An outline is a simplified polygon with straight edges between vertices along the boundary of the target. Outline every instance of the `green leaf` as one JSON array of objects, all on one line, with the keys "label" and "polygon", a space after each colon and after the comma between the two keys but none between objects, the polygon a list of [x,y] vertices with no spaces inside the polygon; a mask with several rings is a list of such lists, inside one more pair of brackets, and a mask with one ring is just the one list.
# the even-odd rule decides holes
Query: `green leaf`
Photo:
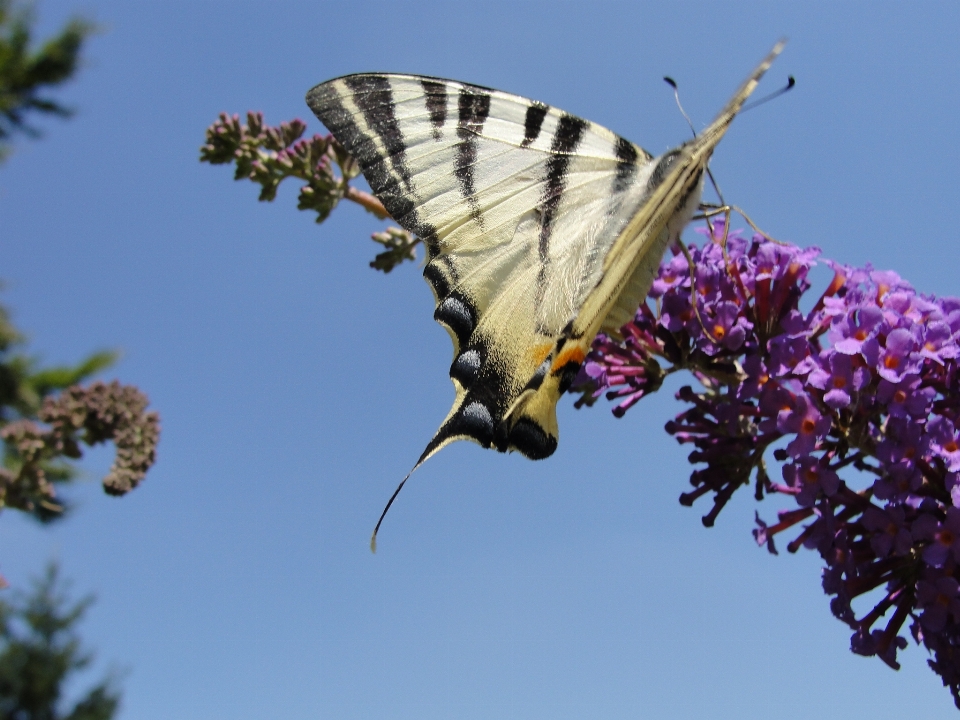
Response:
[{"label": "green leaf", "polygon": [[39,396],[43,397],[55,391],[77,384],[114,364],[119,357],[119,353],[115,351],[101,351],[91,355],[76,366],[70,367],[65,366],[48,368],[32,374],[27,380]]}]

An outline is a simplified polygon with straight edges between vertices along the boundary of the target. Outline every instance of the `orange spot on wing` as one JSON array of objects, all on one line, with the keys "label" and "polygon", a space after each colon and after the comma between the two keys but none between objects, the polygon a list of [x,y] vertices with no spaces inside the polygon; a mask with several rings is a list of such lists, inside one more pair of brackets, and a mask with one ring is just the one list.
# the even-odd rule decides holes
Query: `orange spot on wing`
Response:
[{"label": "orange spot on wing", "polygon": [[581,364],[585,358],[585,353],[583,349],[579,347],[574,347],[562,352],[556,359],[551,367],[551,371],[555,372],[572,362],[577,364]]}]

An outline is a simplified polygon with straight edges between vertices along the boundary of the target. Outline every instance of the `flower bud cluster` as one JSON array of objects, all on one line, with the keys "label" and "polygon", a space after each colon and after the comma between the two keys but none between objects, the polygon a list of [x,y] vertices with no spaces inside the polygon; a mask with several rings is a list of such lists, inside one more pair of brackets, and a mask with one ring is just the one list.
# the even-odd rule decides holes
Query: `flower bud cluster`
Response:
[{"label": "flower bud cluster", "polygon": [[[578,404],[591,404],[602,395],[616,402],[614,414],[620,416],[647,393],[657,390],[665,375],[686,368],[699,382],[700,388],[683,387],[676,395],[688,407],[665,427],[681,443],[693,445],[691,490],[679,498],[686,506],[711,493],[714,505],[702,521],[709,527],[737,488],[752,483],[757,500],[771,493],[791,497],[794,507],[781,511],[775,524],[758,520],[754,538],[775,554],[775,535],[795,526],[798,532],[786,547],[816,549],[824,560],[823,585],[834,615],[852,628],[852,652],[876,656],[897,669],[897,651],[908,644],[901,631],[909,619],[909,632],[933,654],[929,663],[960,703],[960,404],[959,357],[960,300],[921,295],[894,273],[821,261],[834,271],[833,280],[812,305],[802,302],[810,284],[806,276],[820,255],[817,248],[804,250],[757,235],[748,240],[715,221],[703,248],[690,247],[690,260],[680,253],[664,261],[646,302],[618,337],[599,336],[577,380]],[[854,611],[854,600],[858,606],[873,607],[861,615]]]},{"label": "flower bud cluster", "polygon": [[[248,179],[261,186],[259,201],[273,201],[283,180],[291,176],[306,182],[299,190],[298,209],[317,212],[316,223],[322,223],[342,198],[356,202],[382,220],[388,216],[382,204],[374,196],[351,185],[349,181],[359,175],[359,165],[331,135],[302,138],[307,126],[299,118],[273,127],[264,124],[262,113],[247,112],[247,123],[241,123],[239,116],[223,113],[206,131],[206,143],[200,148],[200,161],[215,164],[235,164],[235,180]],[[383,232],[373,234],[373,239],[387,248],[370,263],[371,267],[387,273],[403,261],[415,259],[415,246],[421,241],[401,228],[392,227]]]},{"label": "flower bud cluster", "polygon": [[57,459],[63,457],[76,459],[82,456],[80,442],[90,446],[112,440],[116,449],[115,461],[102,483],[107,494],[122,495],[136,487],[154,462],[160,430],[158,413],[145,411],[149,400],[135,386],[124,386],[115,381],[110,383],[95,382],[87,386],[72,386],[62,391],[59,396],[46,398],[37,416],[47,427],[26,419],[11,422],[0,430],[0,436],[11,450],[8,467],[0,470],[0,507],[8,506],[35,513],[44,518],[59,514],[63,508],[57,500],[53,483],[64,477],[63,469],[56,464]]},{"label": "flower bud cluster", "polygon": [[[347,180],[359,174],[356,162],[345,153],[332,137],[317,135],[307,139],[300,139],[307,127],[299,118],[275,127],[265,125],[261,113],[247,112],[247,123],[242,124],[238,115],[228,116],[225,112],[206,130],[206,142],[201,148],[200,161],[215,164],[235,163],[235,180],[249,179],[261,186],[259,200],[274,201],[280,183],[288,177],[295,177],[307,182],[300,190],[298,208],[317,212],[317,222],[323,222],[343,196]],[[338,177],[333,170],[333,163],[339,164],[344,177]]]}]

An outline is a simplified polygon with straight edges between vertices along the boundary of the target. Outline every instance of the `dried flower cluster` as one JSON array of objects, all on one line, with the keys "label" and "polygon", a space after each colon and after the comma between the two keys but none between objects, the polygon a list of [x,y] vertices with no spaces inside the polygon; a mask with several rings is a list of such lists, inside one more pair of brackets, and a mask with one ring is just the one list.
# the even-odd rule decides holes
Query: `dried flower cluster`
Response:
[{"label": "dried flower cluster", "polygon": [[[301,138],[307,127],[299,118],[275,127],[264,125],[262,113],[247,112],[247,123],[241,123],[238,115],[229,116],[225,112],[206,130],[206,142],[201,148],[200,161],[215,164],[235,163],[235,180],[248,179],[261,186],[260,201],[274,201],[280,183],[289,176],[306,182],[300,189],[298,209],[316,211],[316,223],[322,223],[341,199],[352,200],[382,220],[387,214],[380,201],[368,193],[351,186],[348,182],[360,174],[357,163],[332,136],[316,134],[306,140]],[[405,260],[416,260],[415,249],[420,240],[401,228],[392,227],[372,235],[373,240],[385,246],[386,250],[375,257],[369,266],[387,273]],[[335,174],[334,165],[339,168],[340,175]]]},{"label": "dried flower cluster", "polygon": [[[960,300],[922,296],[895,274],[822,261],[834,271],[834,279],[808,312],[800,311],[801,298],[810,286],[806,275],[820,254],[754,235],[750,240],[726,231],[724,221],[715,224],[703,249],[690,248],[694,268],[682,254],[665,260],[650,294],[656,309],[645,303],[619,339],[599,336],[578,380],[579,406],[606,394],[618,416],[660,385],[665,375],[683,369],[691,371],[702,387],[683,387],[676,396],[689,406],[665,427],[679,442],[692,444],[692,490],[679,498],[686,505],[711,492],[714,506],[702,520],[709,527],[736,489],[753,482],[757,500],[770,493],[792,496],[796,507],[781,512],[775,525],[757,519],[756,540],[775,553],[774,536],[809,519],[787,546],[792,553],[802,547],[818,550],[826,564],[822,581],[834,614],[853,629],[851,649],[858,654],[875,655],[897,669],[896,653],[908,643],[900,632],[908,619],[911,634],[932,652],[930,663],[960,703],[960,583],[960,384],[958,380]],[[861,595],[872,609],[858,617],[851,604]],[[780,463],[780,479],[772,480],[767,464]]]},{"label": "dried flower cluster", "polygon": [[61,511],[50,475],[59,469],[50,463],[61,457],[81,458],[80,442],[90,446],[112,440],[116,448],[116,459],[103,482],[105,492],[121,496],[138,485],[155,459],[156,446],[159,439],[159,418],[156,412],[146,412],[148,398],[135,387],[114,383],[95,382],[86,387],[74,386],[66,389],[56,397],[46,398],[37,416],[48,428],[25,418],[9,423],[0,432],[0,436],[14,452],[8,459],[8,467],[0,469],[0,507],[14,507],[31,513],[42,509],[55,515]]}]

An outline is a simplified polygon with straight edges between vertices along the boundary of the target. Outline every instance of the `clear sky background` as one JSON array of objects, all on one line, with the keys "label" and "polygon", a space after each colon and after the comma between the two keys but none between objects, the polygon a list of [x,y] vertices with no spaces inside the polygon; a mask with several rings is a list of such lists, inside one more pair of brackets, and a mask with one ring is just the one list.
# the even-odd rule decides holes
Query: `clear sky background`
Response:
[{"label": "clear sky background", "polygon": [[[849,653],[849,629],[831,616],[815,552],[770,557],[750,536],[755,504],[746,490],[708,531],[699,522],[710,503],[684,509],[676,502],[689,477],[688,453],[662,430],[677,410],[676,381],[617,421],[603,405],[581,412],[562,400],[557,454],[537,463],[459,443],[432,459],[408,484],[384,525],[376,557],[366,545],[380,509],[445,415],[453,396],[448,335],[432,321],[432,295],[413,264],[384,276],[366,267],[377,247],[366,238],[381,225],[357,207],[342,207],[321,227],[295,209],[296,186],[284,187],[274,204],[256,203],[257,188],[197,160],[204,130],[221,111],[262,110],[272,124],[298,116],[320,131],[302,100],[309,87],[340,74],[377,69],[452,77],[525,95],[597,121],[657,154],[689,137],[662,75],[678,80],[688,113],[702,128],[779,36],[791,39],[759,93],[797,76],[795,91],[736,120],[711,165],[727,196],[772,234],[844,262],[897,270],[923,292],[960,295],[957,216],[960,97],[960,6],[954,3],[582,2],[160,2],[43,0],[38,9],[44,34],[78,11],[104,25],[77,80],[60,96],[80,110],[74,120],[45,122],[46,138],[22,142],[0,172],[0,297],[46,363],[74,363],[96,348],[120,348],[124,359],[108,374],[146,390],[164,422],[158,462],[141,488],[122,500],[104,496],[98,485],[111,453],[95,452],[84,464],[88,479],[69,493],[77,511],[60,525],[43,529],[9,511],[0,520],[0,571],[18,587],[56,558],[78,591],[99,595],[82,631],[98,652],[95,672],[113,669],[124,677],[123,719],[551,718],[935,718],[955,713],[951,699],[914,645],[901,655],[902,671]],[[768,520],[790,502],[774,496],[758,508]]]}]

